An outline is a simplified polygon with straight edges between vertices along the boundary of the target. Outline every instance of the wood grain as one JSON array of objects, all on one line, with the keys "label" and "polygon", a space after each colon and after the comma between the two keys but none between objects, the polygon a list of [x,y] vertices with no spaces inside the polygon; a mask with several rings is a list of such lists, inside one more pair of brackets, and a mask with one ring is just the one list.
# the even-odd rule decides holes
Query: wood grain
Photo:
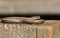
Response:
[{"label": "wood grain", "polygon": [[[35,14],[60,14],[59,11],[60,13],[60,1],[59,3],[60,0],[0,0],[0,14],[5,14],[3,15],[8,14],[22,14],[20,13],[25,14],[33,14],[31,13]],[[53,12],[54,13],[52,13],[52,12]]]}]

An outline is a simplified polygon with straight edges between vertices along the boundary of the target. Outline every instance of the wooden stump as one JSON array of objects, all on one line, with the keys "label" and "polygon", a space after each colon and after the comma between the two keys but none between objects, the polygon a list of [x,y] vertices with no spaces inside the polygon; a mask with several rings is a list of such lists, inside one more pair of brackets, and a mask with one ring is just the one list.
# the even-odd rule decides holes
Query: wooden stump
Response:
[{"label": "wooden stump", "polygon": [[59,21],[54,23],[50,23],[46,24],[48,23],[42,24],[16,24],[18,23],[14,24],[4,23],[0,23],[0,38],[60,38],[60,22]]}]

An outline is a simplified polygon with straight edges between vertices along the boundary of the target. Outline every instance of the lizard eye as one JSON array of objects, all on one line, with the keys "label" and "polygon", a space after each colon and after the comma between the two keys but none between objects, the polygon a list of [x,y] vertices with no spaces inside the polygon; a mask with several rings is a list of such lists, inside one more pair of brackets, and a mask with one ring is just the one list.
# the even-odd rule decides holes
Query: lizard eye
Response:
[{"label": "lizard eye", "polygon": [[40,18],[40,16],[36,16],[36,18]]}]

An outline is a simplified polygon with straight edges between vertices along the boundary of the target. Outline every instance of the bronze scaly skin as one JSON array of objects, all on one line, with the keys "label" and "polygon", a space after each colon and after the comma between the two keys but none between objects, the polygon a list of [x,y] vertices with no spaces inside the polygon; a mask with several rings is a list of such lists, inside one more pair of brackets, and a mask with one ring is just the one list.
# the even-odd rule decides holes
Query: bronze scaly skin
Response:
[{"label": "bronze scaly skin", "polygon": [[[34,16],[29,18],[27,17],[8,17],[2,18],[2,22],[4,22],[9,23],[7,22],[12,23],[24,23],[22,22],[29,23],[36,23],[34,24],[43,23],[45,21],[39,18],[41,17],[37,16]],[[38,19],[39,19],[39,20],[38,21]]]}]

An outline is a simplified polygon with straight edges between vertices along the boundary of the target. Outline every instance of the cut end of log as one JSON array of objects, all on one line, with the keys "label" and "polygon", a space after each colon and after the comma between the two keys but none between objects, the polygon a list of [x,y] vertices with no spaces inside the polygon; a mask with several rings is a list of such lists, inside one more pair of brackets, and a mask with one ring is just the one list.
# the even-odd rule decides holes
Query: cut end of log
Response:
[{"label": "cut end of log", "polygon": [[10,26],[8,25],[4,25],[5,29],[8,30]]}]

